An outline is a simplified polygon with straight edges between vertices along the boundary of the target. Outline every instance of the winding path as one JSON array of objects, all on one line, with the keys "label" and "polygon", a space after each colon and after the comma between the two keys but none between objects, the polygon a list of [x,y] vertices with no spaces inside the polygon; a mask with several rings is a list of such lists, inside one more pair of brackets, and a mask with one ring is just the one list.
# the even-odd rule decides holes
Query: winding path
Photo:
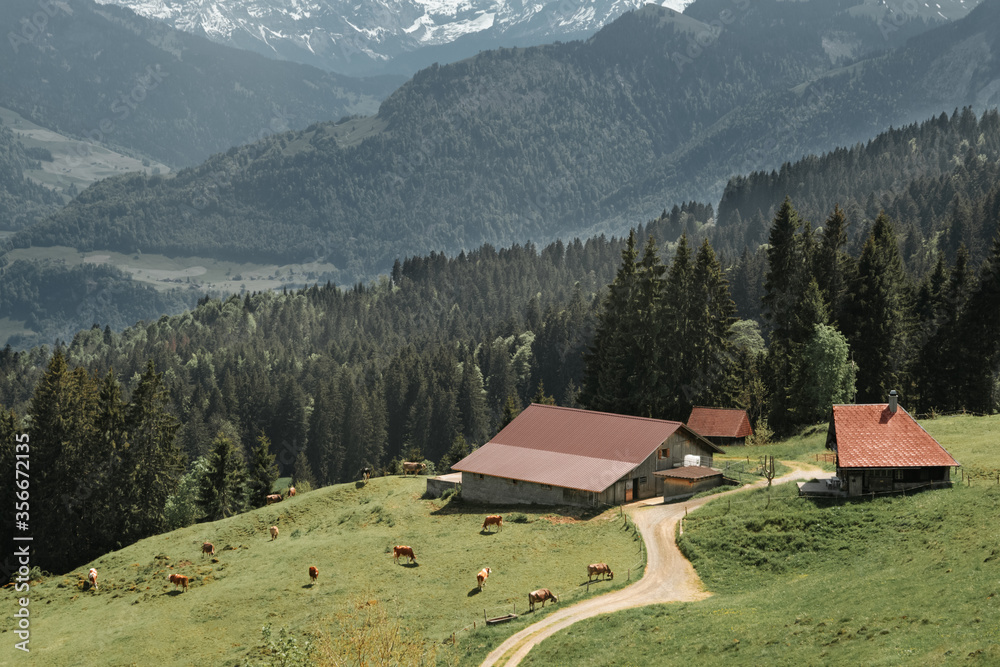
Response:
[{"label": "winding path", "polygon": [[[727,492],[682,503],[663,504],[657,499],[632,504],[627,508],[643,537],[647,550],[647,562],[644,576],[634,584],[610,593],[586,600],[551,614],[511,636],[487,656],[481,667],[490,667],[501,664],[507,667],[517,666],[533,647],[550,636],[577,622],[600,614],[659,603],[700,600],[709,596],[690,562],[682,555],[674,539],[676,522],[687,512],[719,497],[766,485],[766,479],[756,483]],[[797,470],[774,480],[774,484],[811,478],[828,474],[817,467],[798,462],[783,462]]]}]

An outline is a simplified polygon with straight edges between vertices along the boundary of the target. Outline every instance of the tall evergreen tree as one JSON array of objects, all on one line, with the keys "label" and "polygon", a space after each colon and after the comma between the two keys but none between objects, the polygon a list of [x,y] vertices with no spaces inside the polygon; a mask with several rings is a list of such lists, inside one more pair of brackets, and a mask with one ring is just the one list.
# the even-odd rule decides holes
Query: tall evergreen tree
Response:
[{"label": "tall evergreen tree", "polygon": [[821,239],[814,256],[814,273],[819,287],[829,308],[831,321],[837,326],[841,322],[849,282],[853,269],[852,260],[845,250],[847,243],[847,220],[843,210],[837,204],[824,225]]},{"label": "tall evergreen tree", "polygon": [[966,372],[959,388],[959,403],[968,409],[979,413],[990,414],[1000,409],[1000,390],[997,385],[1000,374],[1000,322],[1000,232],[993,241],[991,254],[981,270],[978,285],[970,297],[959,326],[961,343],[962,367]]},{"label": "tall evergreen tree", "polygon": [[251,452],[247,475],[247,506],[251,508],[261,507],[266,504],[266,496],[271,493],[274,482],[278,479],[279,473],[274,454],[271,450],[271,442],[264,432],[260,430],[255,444]]},{"label": "tall evergreen tree", "polygon": [[246,468],[242,453],[239,447],[228,433],[220,431],[212,443],[211,452],[208,459],[206,471],[199,490],[199,503],[207,519],[216,520],[234,515],[244,510],[246,503]]},{"label": "tall evergreen tree", "polygon": [[859,258],[857,274],[851,288],[849,339],[858,367],[858,402],[884,402],[890,390],[902,387],[908,380],[909,364],[913,351],[913,333],[910,290],[900,255],[893,226],[883,212],[877,217]]}]

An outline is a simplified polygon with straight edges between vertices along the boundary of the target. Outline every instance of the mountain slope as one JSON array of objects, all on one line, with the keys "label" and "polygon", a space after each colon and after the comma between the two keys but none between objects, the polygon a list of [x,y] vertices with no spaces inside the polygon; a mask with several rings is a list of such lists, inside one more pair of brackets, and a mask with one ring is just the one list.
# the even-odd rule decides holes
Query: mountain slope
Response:
[{"label": "mountain slope", "polygon": [[[434,62],[452,62],[491,48],[531,45],[582,38],[629,10],[641,7],[644,0],[599,0],[585,4],[560,0],[512,3],[501,0],[472,0],[464,3],[451,0],[372,0],[361,3],[339,0],[243,0],[220,2],[197,0],[99,0],[103,3],[126,6],[142,16],[163,20],[177,29],[203,34],[218,42],[274,57],[350,74],[396,73],[409,75]],[[660,4],[680,11],[692,0],[666,0]]]},{"label": "mountain slope", "polygon": [[[233,257],[258,257],[277,261],[322,257],[338,265],[343,282],[386,269],[397,256],[435,250],[456,251],[486,242],[500,245],[531,238],[537,242],[609,228],[607,221],[623,214],[650,219],[665,203],[711,192],[696,179],[683,177],[701,155],[684,152],[689,141],[769,91],[782,91],[823,74],[832,64],[823,42],[829,31],[882,41],[874,22],[848,14],[852,2],[790,3],[773,1],[757,3],[722,28],[652,6],[625,15],[585,42],[486,52],[463,62],[421,71],[382,104],[377,117],[322,124],[234,150],[168,179],[133,176],[102,182],[81,195],[68,210],[29,234],[31,243]],[[642,192],[614,198],[635,183],[644,183],[652,169],[672,159],[680,178],[646,184]],[[729,177],[732,158],[716,170]],[[698,42],[707,44],[699,54],[688,50]],[[697,55],[681,63],[679,54]]]},{"label": "mountain slope", "polygon": [[26,155],[24,146],[14,137],[13,132],[0,120],[0,229],[18,229],[42,216],[46,216],[56,211],[62,203],[62,198],[54,192],[25,178],[24,171],[39,167],[38,160]]},{"label": "mountain slope", "polygon": [[[45,12],[32,0],[8,0],[0,17],[0,28],[12,48],[0,62],[0,106],[11,108],[38,125],[72,136],[151,156],[172,166],[194,164],[219,151],[272,134],[351,114],[373,111],[379,100],[399,84],[397,79],[357,80],[297,64],[278,62],[223,46],[140,17],[125,9],[78,0],[47,4]],[[81,159],[86,159],[86,148],[81,144]],[[31,17],[44,28],[36,29]]]}]

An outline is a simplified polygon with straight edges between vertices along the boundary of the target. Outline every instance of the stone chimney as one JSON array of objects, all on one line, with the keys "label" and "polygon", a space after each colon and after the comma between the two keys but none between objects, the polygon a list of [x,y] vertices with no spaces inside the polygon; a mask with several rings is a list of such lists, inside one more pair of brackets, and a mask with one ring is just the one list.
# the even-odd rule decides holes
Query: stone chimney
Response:
[{"label": "stone chimney", "polygon": [[892,390],[889,392],[888,405],[888,410],[890,414],[894,414],[897,412],[898,402],[898,394],[896,390]]}]

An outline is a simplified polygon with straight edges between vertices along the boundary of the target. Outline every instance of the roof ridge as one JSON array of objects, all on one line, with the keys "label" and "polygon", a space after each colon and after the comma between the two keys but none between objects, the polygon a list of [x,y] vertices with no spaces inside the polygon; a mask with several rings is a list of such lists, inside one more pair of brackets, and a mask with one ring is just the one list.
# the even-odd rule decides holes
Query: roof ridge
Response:
[{"label": "roof ridge", "polygon": [[631,419],[659,423],[674,424],[683,426],[684,422],[673,420],[668,420],[615,413],[562,406],[534,403],[530,403],[528,407],[536,406],[541,408],[563,410],[592,415],[603,415],[618,418]]}]

